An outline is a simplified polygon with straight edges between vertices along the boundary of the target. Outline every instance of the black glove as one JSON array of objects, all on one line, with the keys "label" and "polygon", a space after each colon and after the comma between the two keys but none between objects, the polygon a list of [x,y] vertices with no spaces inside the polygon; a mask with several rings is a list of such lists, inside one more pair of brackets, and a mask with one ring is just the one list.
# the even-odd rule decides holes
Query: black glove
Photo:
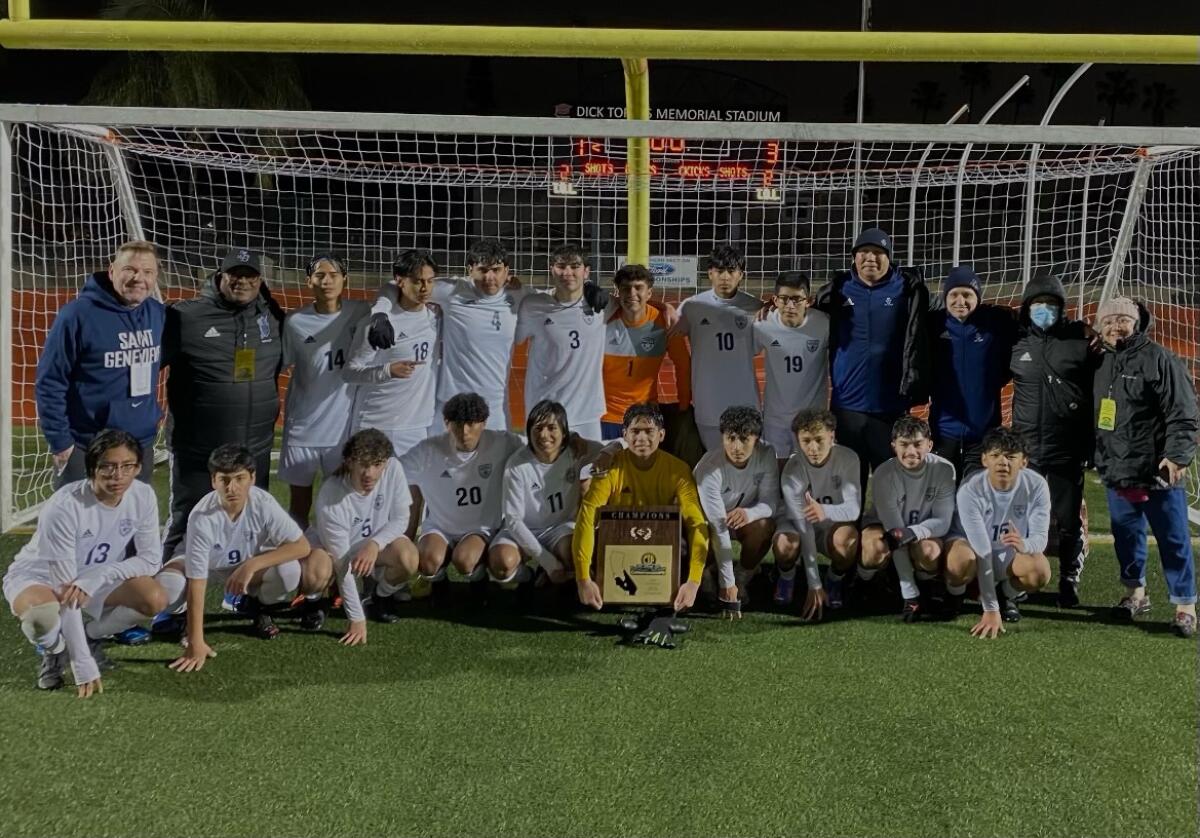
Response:
[{"label": "black glove", "polygon": [[740,598],[736,598],[730,601],[718,598],[718,602],[720,606],[722,617],[732,620],[740,619],[742,615],[742,610]]},{"label": "black glove", "polygon": [[610,293],[602,288],[596,283],[589,280],[584,283],[583,288],[583,296],[586,303],[591,309],[593,313],[602,313],[606,308],[610,299]]},{"label": "black glove", "polygon": [[675,635],[686,632],[689,628],[683,623],[678,621],[673,614],[654,617],[645,628],[630,639],[633,644],[654,645],[664,648],[676,648]]},{"label": "black glove", "polygon": [[915,533],[908,527],[891,529],[885,533],[885,540],[890,550],[894,551],[910,544],[917,540]]},{"label": "black glove", "polygon": [[368,341],[370,346],[376,350],[390,349],[395,344],[394,330],[387,315],[383,313],[376,313],[371,316],[368,332]]}]

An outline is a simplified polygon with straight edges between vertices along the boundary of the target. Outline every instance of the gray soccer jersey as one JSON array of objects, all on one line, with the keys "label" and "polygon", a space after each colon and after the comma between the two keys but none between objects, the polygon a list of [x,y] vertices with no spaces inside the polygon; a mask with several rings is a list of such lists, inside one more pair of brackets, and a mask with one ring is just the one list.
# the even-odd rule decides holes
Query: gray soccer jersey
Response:
[{"label": "gray soccer jersey", "polygon": [[1030,469],[1026,468],[1019,472],[1015,486],[1005,493],[992,487],[987,471],[980,471],[964,482],[957,492],[957,513],[954,532],[965,538],[979,559],[977,568],[980,602],[985,611],[999,611],[999,605],[995,589],[1015,556],[1016,550],[1001,543],[1001,537],[1013,527],[1024,538],[1026,554],[1042,553],[1046,549],[1050,518],[1050,496],[1046,479]]},{"label": "gray soccer jersey", "polygon": [[785,513],[797,532],[802,532],[809,526],[803,516],[806,492],[810,493],[815,501],[822,505],[827,518],[834,522],[849,522],[858,519],[861,509],[861,489],[859,485],[859,458],[851,448],[835,444],[824,464],[817,466],[810,463],[803,453],[794,454],[788,459],[781,476],[781,491]]},{"label": "gray soccer jersey", "polygon": [[211,572],[231,571],[248,559],[301,538],[303,534],[298,525],[270,493],[252,485],[245,507],[236,520],[232,520],[221,505],[219,494],[214,490],[203,497],[189,515],[185,543],[185,576],[189,579],[207,579]]},{"label": "gray soccer jersey", "polygon": [[368,302],[359,300],[344,300],[339,311],[331,314],[317,313],[312,303],[288,314],[283,329],[284,367],[292,367],[286,402],[284,436],[287,445],[310,448],[338,446],[344,442],[349,430],[355,387],[343,378],[343,371],[352,354],[354,335],[369,312]]},{"label": "gray soccer jersey", "polygon": [[426,509],[426,518],[421,526],[438,530],[449,537],[457,537],[482,530],[495,534],[502,520],[503,485],[505,465],[511,455],[524,444],[520,436],[507,432],[484,430],[475,451],[467,453],[457,451],[449,434],[441,434],[424,440],[401,457],[401,463],[410,485],[419,487]]},{"label": "gray soccer jersey", "polygon": [[[433,311],[424,307],[415,311],[406,311],[396,305],[388,314],[396,341],[389,350],[375,350],[368,343],[368,329],[361,329],[354,342],[354,351],[343,373],[347,381],[358,385],[354,405],[353,432],[366,428],[375,428],[386,431],[430,427],[435,417],[435,394],[438,354],[439,320]],[[409,378],[392,378],[388,365],[397,361],[420,361]]]},{"label": "gray soccer jersey", "polygon": [[525,382],[525,404],[529,408],[545,398],[558,402],[566,409],[569,426],[581,426],[599,421],[605,412],[603,380],[603,363],[606,333],[604,312],[594,313],[583,298],[571,303],[560,303],[551,294],[537,294],[526,297],[520,306],[515,341],[519,343],[531,339]]},{"label": "gray soccer jersey", "polygon": [[779,475],[776,455],[771,445],[759,440],[746,466],[738,468],[728,461],[722,448],[708,451],[700,460],[694,470],[701,506],[708,520],[713,538],[710,542],[716,555],[722,586],[727,587],[734,585],[732,541],[725,515],[735,509],[744,507],[750,522],[774,516],[781,506]]},{"label": "gray soccer jersey", "polygon": [[802,409],[824,407],[828,404],[828,355],[829,321],[827,314],[810,308],[802,325],[793,327],[781,323],[777,311],[764,320],[753,324],[755,354],[763,352],[765,369],[764,422],[789,427],[794,416]]},{"label": "gray soccer jersey", "polygon": [[736,405],[759,406],[759,395],[754,363],[753,320],[761,306],[761,300],[739,290],[732,299],[721,299],[711,289],[684,300],[679,309],[679,329],[689,337],[692,360],[692,388],[695,420],[699,425],[714,426],[718,424],[720,415],[725,408]]},{"label": "gray soccer jersey", "polygon": [[[930,452],[915,471],[906,470],[895,457],[883,463],[872,475],[872,508],[868,516],[877,520],[884,529],[910,528],[917,539],[940,538],[948,532],[953,521],[955,505],[955,470],[950,462]],[[907,547],[893,552],[892,557],[899,578],[902,596],[907,599],[915,599],[920,595]]]}]

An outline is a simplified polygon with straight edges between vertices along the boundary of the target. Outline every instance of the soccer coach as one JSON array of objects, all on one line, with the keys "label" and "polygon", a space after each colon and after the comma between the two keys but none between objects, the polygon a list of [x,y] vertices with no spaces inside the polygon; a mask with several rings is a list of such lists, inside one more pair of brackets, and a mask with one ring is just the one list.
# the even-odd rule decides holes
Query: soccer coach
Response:
[{"label": "soccer coach", "polygon": [[136,438],[148,454],[143,459],[141,480],[149,482],[153,464],[152,450],[161,413],[156,397],[166,308],[155,296],[159,267],[156,247],[148,241],[128,241],[118,248],[107,271],[98,271],[89,276],[78,298],[65,305],[55,318],[38,361],[35,392],[39,423],[49,445],[56,469],[55,488],[85,477],[84,453],[93,437],[106,427],[124,431]]},{"label": "soccer coach", "polygon": [[211,451],[223,443],[245,444],[256,458],[256,484],[267,489],[276,423],[279,412],[278,377],[281,368],[283,312],[263,282],[260,255],[244,248],[235,248],[226,253],[220,268],[195,297],[167,308],[163,364],[171,369],[167,384],[171,459],[170,522],[163,555],[170,558],[182,541],[191,509],[212,489],[207,461]]}]

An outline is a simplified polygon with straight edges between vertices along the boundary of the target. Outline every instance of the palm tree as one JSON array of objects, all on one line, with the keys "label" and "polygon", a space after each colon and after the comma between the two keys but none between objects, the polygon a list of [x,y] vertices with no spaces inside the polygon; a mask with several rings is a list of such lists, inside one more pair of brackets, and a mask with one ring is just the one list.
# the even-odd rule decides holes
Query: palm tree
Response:
[{"label": "palm tree", "polygon": [[1150,112],[1152,125],[1163,125],[1166,121],[1167,113],[1175,109],[1178,104],[1177,91],[1171,86],[1159,80],[1145,85],[1143,92],[1142,110]]},{"label": "palm tree", "polygon": [[1109,70],[1097,83],[1097,99],[1100,103],[1108,105],[1110,109],[1108,125],[1114,124],[1118,106],[1132,105],[1135,101],[1137,91],[1135,83],[1128,70]]},{"label": "palm tree", "polygon": [[987,91],[991,85],[991,78],[990,65],[983,63],[973,62],[961,64],[959,70],[959,81],[967,90],[967,95],[970,113],[975,114],[975,90]]},{"label": "palm tree", "polygon": [[1010,123],[1015,124],[1019,122],[1020,113],[1023,107],[1032,104],[1037,93],[1031,84],[1025,84],[1016,91],[1010,99],[1011,110],[1010,111]]},{"label": "palm tree", "polygon": [[1047,79],[1047,95],[1045,106],[1048,107],[1051,100],[1063,82],[1069,74],[1067,65],[1056,63],[1045,63],[1040,66],[1039,71],[1041,75]]},{"label": "palm tree", "polygon": [[927,122],[930,111],[936,111],[944,107],[946,99],[946,94],[937,81],[929,80],[922,80],[914,87],[910,104],[921,111],[921,122]]},{"label": "palm tree", "polygon": [[[291,57],[271,54],[265,55],[181,52],[119,54],[97,71],[82,104],[171,107],[278,109],[305,109],[309,104],[301,85],[299,69]],[[206,0],[109,0],[100,14],[102,18],[118,20],[156,20],[209,21],[216,20]]]}]

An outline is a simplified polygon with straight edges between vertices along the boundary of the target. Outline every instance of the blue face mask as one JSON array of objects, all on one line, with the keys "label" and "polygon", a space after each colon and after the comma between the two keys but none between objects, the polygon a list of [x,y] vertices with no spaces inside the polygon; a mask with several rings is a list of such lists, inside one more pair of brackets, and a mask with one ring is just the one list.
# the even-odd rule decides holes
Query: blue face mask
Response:
[{"label": "blue face mask", "polygon": [[1047,329],[1054,325],[1057,321],[1059,316],[1060,307],[1056,305],[1045,303],[1033,303],[1030,307],[1030,318],[1032,323],[1042,329]]}]

